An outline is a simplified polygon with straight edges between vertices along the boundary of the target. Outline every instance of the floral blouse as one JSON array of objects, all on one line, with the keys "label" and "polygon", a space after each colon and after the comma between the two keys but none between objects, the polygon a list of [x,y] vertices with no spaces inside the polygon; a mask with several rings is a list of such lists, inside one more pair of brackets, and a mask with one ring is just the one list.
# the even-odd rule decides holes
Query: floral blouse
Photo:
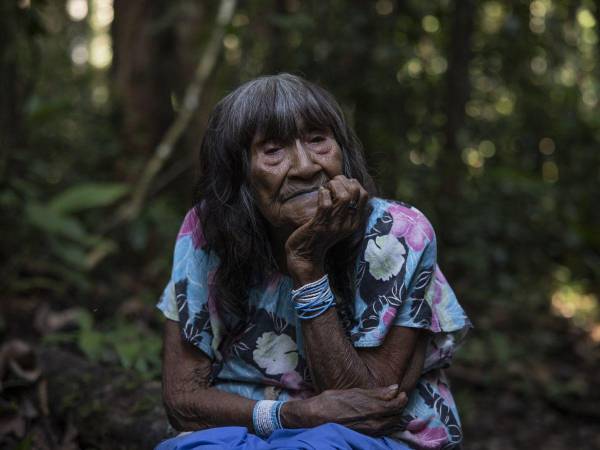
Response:
[{"label": "floral blouse", "polygon": [[[344,314],[343,322],[354,347],[375,347],[382,344],[391,326],[427,329],[431,334],[421,378],[410,395],[402,417],[404,431],[393,436],[418,449],[457,449],[462,439],[459,416],[443,371],[450,363],[455,350],[471,324],[436,263],[436,241],[432,226],[420,211],[402,202],[374,198],[369,201],[372,208],[356,266],[356,296],[348,305],[349,314]],[[185,217],[176,241],[171,279],[157,305],[166,317],[180,323],[183,337],[194,345],[213,361],[213,385],[219,389],[253,399],[275,399],[306,398],[314,394],[304,353],[300,323],[295,315],[291,300],[292,281],[289,277],[275,273],[260,286],[249,291],[249,324],[234,336],[224,334],[223,320],[217,313],[213,279],[219,261],[215,254],[206,250],[206,243],[195,212],[191,210]]]}]

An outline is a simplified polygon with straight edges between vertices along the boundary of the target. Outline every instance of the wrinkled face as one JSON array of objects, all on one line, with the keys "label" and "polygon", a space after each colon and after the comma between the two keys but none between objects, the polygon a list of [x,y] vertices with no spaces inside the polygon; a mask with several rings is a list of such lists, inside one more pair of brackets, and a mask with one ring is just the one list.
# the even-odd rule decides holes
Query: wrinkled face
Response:
[{"label": "wrinkled face", "polygon": [[250,180],[257,205],[262,214],[274,229],[294,229],[307,222],[317,212],[318,188],[326,183],[332,178],[343,173],[343,161],[342,152],[331,131],[327,129],[308,131],[292,142],[285,144],[264,140],[259,134],[254,137],[251,147],[251,163]]}]

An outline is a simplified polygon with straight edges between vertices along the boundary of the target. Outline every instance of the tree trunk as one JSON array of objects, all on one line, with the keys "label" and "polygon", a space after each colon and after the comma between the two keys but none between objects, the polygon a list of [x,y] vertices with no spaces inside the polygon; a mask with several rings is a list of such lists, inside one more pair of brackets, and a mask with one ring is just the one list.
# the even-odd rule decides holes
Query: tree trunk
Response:
[{"label": "tree trunk", "polygon": [[453,18],[453,25],[448,52],[449,61],[447,74],[446,107],[446,113],[447,119],[445,129],[446,148],[440,159],[441,166],[441,172],[444,176],[443,183],[439,191],[454,198],[458,193],[458,184],[462,176],[463,168],[461,163],[460,146],[458,135],[465,123],[465,107],[470,94],[469,64],[471,57],[471,43],[475,5],[473,0],[456,0]]},{"label": "tree trunk", "polygon": [[[436,221],[438,229],[442,231],[438,236],[438,241],[442,247],[456,245],[460,237],[455,235],[454,230],[458,230],[456,223],[458,219],[456,206],[462,201],[461,184],[465,178],[465,167],[461,159],[461,144],[459,136],[465,122],[465,107],[470,94],[469,68],[471,56],[471,45],[475,8],[474,0],[455,0],[455,6],[453,14],[453,24],[447,52],[448,58],[448,69],[446,79],[446,93],[445,100],[446,122],[444,130],[445,140],[445,148],[441,153],[438,162],[440,178],[436,189],[438,201],[436,201]],[[446,270],[451,278],[458,268],[452,267]]]},{"label": "tree trunk", "polygon": [[114,53],[113,74],[117,98],[120,104],[122,140],[125,154],[143,159],[152,152],[172,120],[173,114],[171,103],[174,75],[177,71],[173,21],[169,11],[174,7],[172,3],[155,0],[114,0],[114,18],[112,32]]},{"label": "tree trunk", "polygon": [[1,2],[0,7],[0,87],[2,91],[0,98],[0,148],[3,159],[7,156],[6,152],[17,144],[20,134],[21,120],[20,104],[22,104],[21,91],[18,81],[18,56],[19,48],[18,44],[18,18],[19,12],[16,2]]}]

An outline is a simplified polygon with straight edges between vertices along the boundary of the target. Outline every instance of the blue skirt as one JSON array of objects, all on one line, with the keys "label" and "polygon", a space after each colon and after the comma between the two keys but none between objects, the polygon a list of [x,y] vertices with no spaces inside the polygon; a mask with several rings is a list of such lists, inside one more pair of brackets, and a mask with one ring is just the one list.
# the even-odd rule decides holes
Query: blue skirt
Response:
[{"label": "blue skirt", "polygon": [[315,428],[301,429],[284,429],[275,431],[270,437],[264,439],[248,432],[246,427],[221,427],[199,431],[165,440],[158,445],[154,450],[221,450],[225,449],[246,450],[296,450],[300,449],[317,450],[412,450],[408,446],[390,438],[382,437],[376,438],[367,436],[338,424],[328,423]]}]

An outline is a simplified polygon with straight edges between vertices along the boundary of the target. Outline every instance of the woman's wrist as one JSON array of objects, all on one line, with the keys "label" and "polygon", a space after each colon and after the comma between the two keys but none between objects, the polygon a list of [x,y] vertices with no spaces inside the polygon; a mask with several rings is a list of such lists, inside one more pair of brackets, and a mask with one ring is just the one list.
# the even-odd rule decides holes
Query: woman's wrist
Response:
[{"label": "woman's wrist", "polygon": [[302,286],[320,279],[325,275],[324,264],[320,264],[307,261],[294,261],[292,262],[288,262],[287,270],[291,277],[293,282],[293,289],[297,289]]},{"label": "woman's wrist", "polygon": [[304,400],[294,400],[285,402],[282,406],[280,410],[281,423],[284,428],[303,428],[315,426],[310,410],[310,399]]},{"label": "woman's wrist", "polygon": [[283,428],[281,420],[281,409],[285,402],[270,400],[261,400],[256,402],[253,409],[252,420],[254,432],[259,436],[264,437],[268,437],[275,431]]},{"label": "woman's wrist", "polygon": [[313,282],[311,282],[291,291],[291,298],[297,317],[302,320],[306,320],[313,319],[323,314],[330,308],[335,305],[335,298],[329,284],[328,276],[326,275]]}]

